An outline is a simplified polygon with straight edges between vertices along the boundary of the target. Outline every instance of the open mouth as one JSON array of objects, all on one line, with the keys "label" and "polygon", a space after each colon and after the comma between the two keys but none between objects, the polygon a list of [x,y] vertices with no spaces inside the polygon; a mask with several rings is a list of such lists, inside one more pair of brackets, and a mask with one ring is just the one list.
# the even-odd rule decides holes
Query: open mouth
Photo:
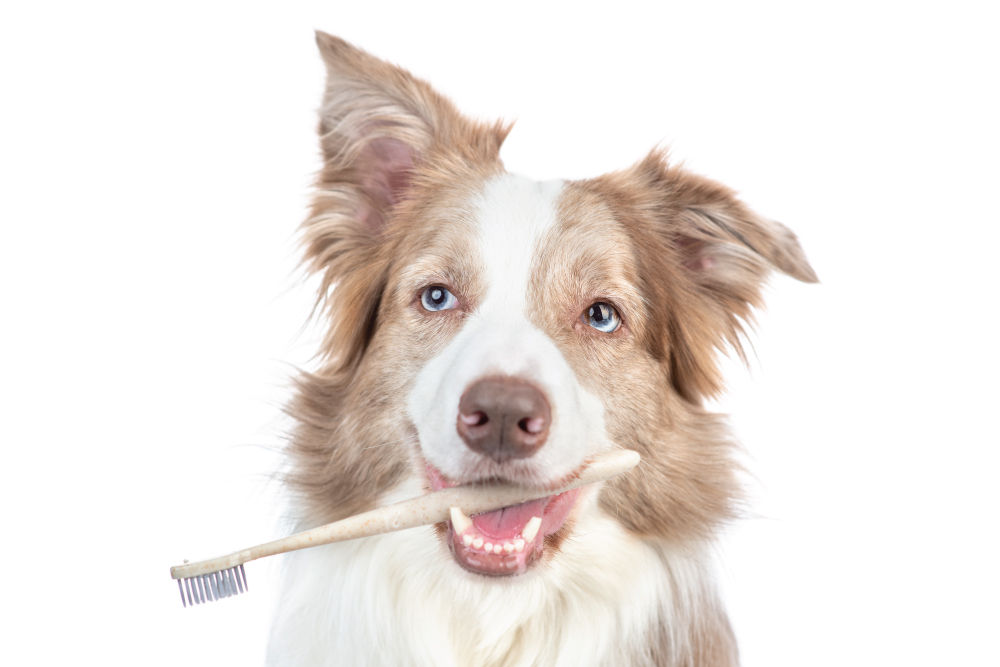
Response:
[{"label": "open mouth", "polygon": [[[561,531],[576,502],[580,489],[569,491],[488,512],[468,516],[459,508],[452,508],[451,519],[447,524],[446,541],[457,563],[466,570],[488,576],[507,576],[525,573],[543,555],[546,539]],[[428,464],[428,475],[434,490],[453,485]]]}]

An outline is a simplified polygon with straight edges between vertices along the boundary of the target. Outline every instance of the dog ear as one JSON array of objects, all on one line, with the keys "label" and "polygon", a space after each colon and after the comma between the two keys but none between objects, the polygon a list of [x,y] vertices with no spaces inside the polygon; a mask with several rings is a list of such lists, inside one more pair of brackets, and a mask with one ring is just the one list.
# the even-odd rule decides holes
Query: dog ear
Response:
[{"label": "dog ear", "polygon": [[818,278],[807,260],[795,234],[781,223],[758,216],[741,202],[724,186],[691,174],[684,174],[674,181],[676,195],[682,205],[675,240],[684,262],[698,283],[706,287],[716,286],[723,291],[740,283],[753,282],[762,269],[775,268],[794,278],[807,283],[817,282]]},{"label": "dog ear", "polygon": [[762,217],[750,210],[725,186],[677,167],[668,166],[664,154],[656,150],[627,173],[643,192],[639,203],[645,220],[652,220],[653,231],[637,244],[643,270],[661,276],[654,290],[665,303],[667,337],[659,343],[666,346],[672,383],[682,396],[693,401],[719,393],[723,384],[714,358],[717,351],[729,348],[745,359],[742,341],[745,325],[753,323],[753,310],[762,304],[761,287],[772,268],[806,283],[818,281],[795,235],[782,224]]},{"label": "dog ear", "polygon": [[[435,154],[459,161],[498,160],[499,148],[509,129],[503,125],[484,126],[464,118],[447,99],[404,70],[379,59],[329,34],[316,32],[316,39],[328,76],[320,112],[319,135],[324,160],[310,217],[303,225],[306,262],[311,271],[323,275],[319,296],[333,316],[324,348],[329,355],[337,354],[346,364],[359,358],[374,328],[389,259],[381,248],[396,209],[409,193],[416,171]],[[332,311],[329,293],[336,285],[336,313]]]}]

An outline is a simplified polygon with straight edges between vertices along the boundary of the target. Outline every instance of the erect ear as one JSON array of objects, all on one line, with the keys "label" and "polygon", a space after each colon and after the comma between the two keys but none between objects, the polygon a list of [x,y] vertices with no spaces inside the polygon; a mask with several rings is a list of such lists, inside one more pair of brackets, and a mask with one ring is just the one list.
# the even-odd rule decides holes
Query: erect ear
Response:
[{"label": "erect ear", "polygon": [[311,214],[303,226],[306,260],[313,272],[323,273],[320,297],[327,300],[331,287],[336,286],[337,312],[331,323],[325,347],[328,355],[336,355],[347,363],[359,357],[373,329],[388,262],[379,248],[398,204],[408,197],[414,173],[433,156],[447,155],[453,163],[495,161],[508,128],[502,124],[484,125],[465,119],[446,98],[404,70],[376,58],[334,36],[317,31],[316,38],[328,74],[320,114],[319,132],[324,161]]},{"label": "erect ear", "polygon": [[349,187],[362,197],[357,217],[368,232],[379,233],[384,225],[388,212],[400,199],[408,186],[410,172],[435,143],[457,143],[458,135],[472,125],[457,112],[451,103],[433,90],[429,85],[397,67],[378,59],[332,35],[317,31],[316,38],[328,74],[321,110],[319,131],[325,162],[324,181]]},{"label": "erect ear", "polygon": [[[761,306],[761,284],[773,268],[804,282],[817,282],[817,278],[794,234],[782,224],[759,216],[747,207],[725,186],[677,167],[667,166],[665,156],[657,150],[632,169],[632,175],[645,185],[644,189],[653,200],[644,203],[645,209],[656,208],[654,223],[658,243],[664,243],[659,257],[660,269],[676,283],[665,288],[672,313],[669,322],[669,355],[672,381],[681,394],[691,401],[717,393],[722,385],[715,357],[716,351],[729,347],[743,357],[742,339],[744,323],[752,322],[754,308]],[[663,267],[663,261],[673,261],[674,267]]]}]

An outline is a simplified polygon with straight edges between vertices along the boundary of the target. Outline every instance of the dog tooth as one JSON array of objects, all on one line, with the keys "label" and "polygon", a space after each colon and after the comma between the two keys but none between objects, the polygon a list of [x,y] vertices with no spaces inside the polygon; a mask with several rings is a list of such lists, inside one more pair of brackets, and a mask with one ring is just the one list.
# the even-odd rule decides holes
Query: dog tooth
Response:
[{"label": "dog tooth", "polygon": [[536,537],[541,525],[541,517],[533,516],[528,522],[522,531],[522,536],[526,542],[531,542]]},{"label": "dog tooth", "polygon": [[466,547],[467,546],[471,545],[474,539],[473,535],[469,534],[466,534],[462,536],[463,543]]},{"label": "dog tooth", "polygon": [[457,534],[463,534],[472,524],[471,520],[457,505],[450,508],[451,521]]},{"label": "dog tooth", "polygon": [[522,539],[516,539],[514,542],[514,549],[518,552],[522,552],[525,547],[525,541]]},{"label": "dog tooth", "polygon": [[482,547],[484,543],[484,541],[482,537],[477,536],[474,540],[473,539],[472,546],[477,549],[478,549]]},{"label": "dog tooth", "polygon": [[486,552],[491,552],[493,549],[493,544],[485,541],[484,548]]},{"label": "dog tooth", "polygon": [[515,548],[514,544],[510,542],[506,542],[503,546],[503,549],[506,553],[510,554],[514,549]]},{"label": "dog tooth", "polygon": [[493,551],[495,554],[499,554],[503,551],[503,547],[502,545],[498,543],[493,546]]}]

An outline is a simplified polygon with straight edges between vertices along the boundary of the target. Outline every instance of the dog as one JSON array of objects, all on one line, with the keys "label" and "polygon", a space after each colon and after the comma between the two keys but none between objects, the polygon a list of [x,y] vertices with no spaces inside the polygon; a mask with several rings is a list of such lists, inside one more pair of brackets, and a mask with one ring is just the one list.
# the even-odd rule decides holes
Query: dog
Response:
[{"label": "dog", "polygon": [[309,527],[452,485],[497,479],[552,492],[600,452],[624,447],[642,454],[638,469],[598,485],[471,517],[459,512],[451,522],[297,552],[288,556],[268,650],[273,665],[433,665],[437,666],[612,665],[736,665],[738,648],[712,578],[709,557],[714,533],[734,515],[739,492],[733,441],[722,418],[701,406],[722,388],[716,353],[740,346],[744,327],[761,301],[761,283],[773,268],[807,283],[817,280],[795,236],[784,226],[753,213],[727,187],[669,164],[665,153],[655,149],[632,167],[588,180],[537,182],[505,171],[498,154],[510,125],[472,122],[427,83],[333,36],[316,33],[328,75],[318,123],[323,164],[302,238],[307,268],[318,276],[325,333],[317,371],[301,375],[289,412],[298,420],[287,449],[296,528]]}]

